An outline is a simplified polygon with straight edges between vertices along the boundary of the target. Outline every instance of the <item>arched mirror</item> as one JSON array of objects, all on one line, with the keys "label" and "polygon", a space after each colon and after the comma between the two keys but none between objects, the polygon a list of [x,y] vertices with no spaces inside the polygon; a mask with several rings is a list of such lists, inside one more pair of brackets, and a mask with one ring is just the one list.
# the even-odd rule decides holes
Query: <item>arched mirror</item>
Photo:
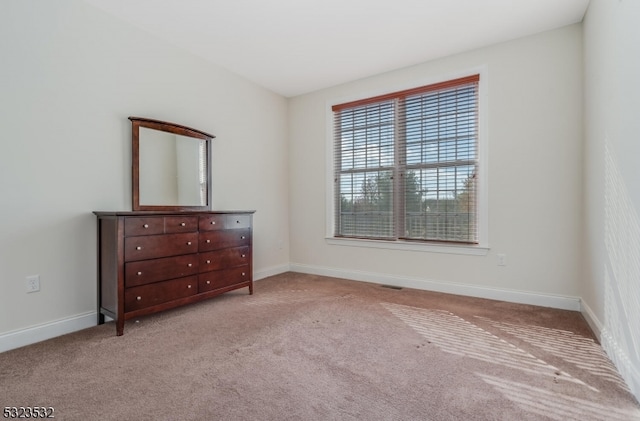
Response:
[{"label": "arched mirror", "polygon": [[148,210],[211,210],[211,190],[210,169],[211,141],[215,136],[186,126],[150,119],[135,117],[129,117],[132,123],[132,179],[133,211]]}]

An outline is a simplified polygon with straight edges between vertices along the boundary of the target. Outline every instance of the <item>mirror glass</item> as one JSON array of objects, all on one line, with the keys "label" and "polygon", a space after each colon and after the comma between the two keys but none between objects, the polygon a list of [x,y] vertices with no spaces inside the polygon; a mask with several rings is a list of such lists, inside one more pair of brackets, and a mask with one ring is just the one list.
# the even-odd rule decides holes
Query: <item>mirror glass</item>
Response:
[{"label": "mirror glass", "polygon": [[209,143],[213,136],[175,124],[146,119],[130,118],[133,123],[133,210],[171,210],[210,209],[210,161],[209,157],[210,149]]}]

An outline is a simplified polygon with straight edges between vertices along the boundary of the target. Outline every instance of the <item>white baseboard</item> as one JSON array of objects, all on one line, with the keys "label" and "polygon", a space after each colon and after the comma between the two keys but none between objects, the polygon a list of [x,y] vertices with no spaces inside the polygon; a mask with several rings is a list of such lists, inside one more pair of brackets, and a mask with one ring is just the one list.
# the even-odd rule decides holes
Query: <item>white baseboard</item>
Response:
[{"label": "white baseboard", "polygon": [[376,273],[332,268],[292,263],[289,267],[291,271],[374,283],[439,292],[525,304],[576,311],[580,311],[580,298],[576,297],[542,294],[533,292],[519,291],[449,282]]},{"label": "white baseboard", "polygon": [[603,326],[595,314],[585,301],[581,299],[581,307],[580,311],[597,338],[600,342],[602,341],[601,337]]},{"label": "white baseboard", "polygon": [[97,325],[97,312],[89,312],[50,322],[10,332],[0,335],[0,352],[6,351],[42,341]]},{"label": "white baseboard", "polygon": [[600,342],[603,349],[616,367],[618,371],[625,381],[636,398],[640,401],[640,367],[635,366],[628,356],[627,352],[624,351],[591,309],[586,302],[582,301],[582,313],[588,323]]},{"label": "white baseboard", "polygon": [[272,276],[287,272],[291,270],[289,264],[280,265],[274,266],[256,271],[254,271],[253,276],[254,281],[256,281]]},{"label": "white baseboard", "polygon": [[635,366],[627,354],[618,344],[605,327],[601,333],[601,341],[602,347],[614,364],[636,398],[640,400],[640,367]]}]

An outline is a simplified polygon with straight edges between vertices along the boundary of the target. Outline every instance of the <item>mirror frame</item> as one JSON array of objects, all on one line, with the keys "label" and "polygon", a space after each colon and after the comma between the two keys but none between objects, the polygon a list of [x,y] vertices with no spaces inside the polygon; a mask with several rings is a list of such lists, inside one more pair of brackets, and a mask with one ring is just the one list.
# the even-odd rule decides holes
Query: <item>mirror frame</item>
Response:
[{"label": "mirror frame", "polygon": [[[132,193],[133,211],[176,211],[199,210],[211,210],[211,141],[215,136],[199,130],[168,122],[140,117],[128,117],[132,124]],[[198,139],[205,140],[206,144],[207,182],[206,197],[206,201],[205,205],[168,205],[160,204],[156,205],[150,204],[140,204],[139,178],[140,148],[140,140],[139,135],[140,131],[140,127],[143,127]]]}]

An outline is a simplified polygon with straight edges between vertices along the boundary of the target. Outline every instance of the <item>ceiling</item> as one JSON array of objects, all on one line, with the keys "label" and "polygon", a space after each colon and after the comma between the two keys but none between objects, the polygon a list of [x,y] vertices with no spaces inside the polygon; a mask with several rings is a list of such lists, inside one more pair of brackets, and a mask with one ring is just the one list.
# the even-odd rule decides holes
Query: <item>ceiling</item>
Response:
[{"label": "ceiling", "polygon": [[83,0],[183,49],[187,50],[283,96],[290,97],[462,52],[579,22],[583,19],[590,0],[296,0]]}]

